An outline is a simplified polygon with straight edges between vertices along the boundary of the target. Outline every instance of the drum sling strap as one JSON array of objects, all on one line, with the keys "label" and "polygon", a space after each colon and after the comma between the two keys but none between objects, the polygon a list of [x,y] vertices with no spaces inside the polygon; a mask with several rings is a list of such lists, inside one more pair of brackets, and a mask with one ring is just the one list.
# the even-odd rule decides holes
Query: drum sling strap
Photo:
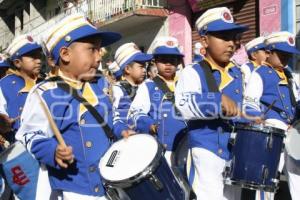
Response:
[{"label": "drum sling strap", "polygon": [[[288,85],[287,85],[290,95],[290,100],[293,107],[296,107],[297,104],[295,96],[292,87],[293,89],[293,77],[291,73],[288,69],[285,68],[284,70],[284,74],[286,75],[288,81]],[[286,113],[285,112],[284,110],[273,105],[272,107],[270,103],[264,101],[260,101],[261,103],[267,107],[270,107],[270,109],[278,113],[279,114],[284,113],[282,112]]]},{"label": "drum sling strap", "polygon": [[127,94],[130,98],[132,102],[136,94],[137,88],[136,86],[132,86],[127,80],[122,80],[124,81],[120,81],[120,85],[124,88]]},{"label": "drum sling strap", "polygon": [[46,80],[49,81],[56,81],[58,86],[59,87],[66,92],[70,94],[78,101],[83,104],[86,108],[101,126],[103,129],[107,138],[110,140],[108,141],[114,142],[118,139],[116,137],[113,133],[112,130],[104,120],[103,118],[98,112],[86,99],[79,95],[77,91],[73,88],[68,85],[61,77],[57,76],[55,77],[53,77]]},{"label": "drum sling strap", "polygon": [[213,74],[210,66],[208,62],[204,60],[202,60],[199,64],[202,68],[205,75],[205,77],[206,79],[209,92],[219,92],[219,90],[216,82],[213,76]]}]

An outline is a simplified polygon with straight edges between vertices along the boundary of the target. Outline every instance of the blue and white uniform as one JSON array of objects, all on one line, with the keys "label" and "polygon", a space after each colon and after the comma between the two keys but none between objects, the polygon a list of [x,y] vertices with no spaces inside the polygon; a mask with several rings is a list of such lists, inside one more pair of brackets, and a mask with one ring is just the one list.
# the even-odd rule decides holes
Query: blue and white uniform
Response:
[{"label": "blue and white uniform", "polygon": [[[126,77],[122,77],[125,79],[119,81],[112,87],[113,93],[113,117],[114,131],[117,136],[121,137],[122,132],[128,130],[132,129],[127,120],[128,111],[133,100],[135,96],[138,86],[133,84],[126,80]],[[115,77],[118,79],[120,79],[124,73],[125,67],[134,62],[145,63],[152,59],[152,55],[148,54],[142,53],[134,43],[125,43],[118,48],[115,55],[115,61],[111,66],[110,64],[110,69]]]},{"label": "blue and white uniform", "polygon": [[[24,143],[27,149],[37,160],[46,165],[48,170],[50,183],[53,190],[65,199],[79,200],[86,199],[105,199],[105,191],[103,187],[98,166],[101,157],[109,147],[110,143],[101,125],[96,120],[83,104],[78,101],[71,95],[58,86],[56,82],[48,80],[41,83],[32,89],[27,98],[21,118],[21,127],[17,133],[16,138]],[[92,36],[96,36],[102,39],[102,46],[108,45],[120,39],[121,36],[117,33],[111,32],[102,32],[90,24],[83,15],[75,14],[66,17],[53,27],[45,39],[45,44],[55,63],[59,66],[60,54],[60,48],[69,46],[75,41]],[[100,77],[93,81],[87,82],[77,81],[69,78],[59,70],[58,75],[68,84],[72,87],[93,106],[103,118],[105,123],[112,128],[112,105],[106,93],[108,85],[105,79]],[[45,104],[51,115],[67,146],[71,146],[75,157],[73,163],[66,169],[61,168],[55,161],[55,154],[58,143],[54,135],[48,118],[41,103]]]},{"label": "blue and white uniform", "polygon": [[[230,125],[226,122],[231,122],[231,118],[222,119],[221,97],[224,94],[231,98],[241,109],[243,94],[242,74],[239,68],[229,62],[228,66],[221,70],[206,59],[209,64],[213,78],[217,86],[217,91],[211,91],[208,85],[208,81],[202,66],[198,64],[183,69],[182,74],[178,81],[175,92],[176,106],[182,114],[183,118],[187,121],[191,155],[193,161],[187,163],[187,168],[192,168],[188,173],[190,183],[197,196],[197,199],[222,199],[225,197],[224,192],[223,175],[222,175],[226,162],[230,160],[229,140],[231,131]],[[221,32],[227,30],[237,30],[241,32],[247,29],[234,23],[230,12],[227,8],[223,7],[208,10],[197,20],[196,25],[200,35],[204,35],[211,31]]]},{"label": "blue and white uniform", "polygon": [[[299,100],[299,92],[298,87],[292,79],[291,72],[288,68],[279,69],[272,67],[269,63],[265,63],[253,72],[246,88],[245,95],[244,110],[248,115],[257,116],[264,114],[264,118],[267,124],[287,131],[289,125],[293,122],[296,112],[296,105]],[[278,50],[293,54],[300,54],[300,53],[295,47],[295,40],[293,34],[286,32],[276,32],[266,37],[265,43],[268,50],[273,51]],[[299,166],[293,162],[291,158],[286,154],[284,160],[282,155],[279,166],[281,172],[284,162],[287,173],[291,195],[293,199],[299,199],[300,195],[300,190],[295,184],[296,182],[300,182]],[[261,193],[261,199],[267,198],[272,199],[274,198],[274,194],[268,193]],[[265,113],[266,109],[272,104],[273,105],[267,113]]]},{"label": "blue and white uniform", "polygon": [[[170,167],[171,165],[171,154],[175,149],[177,144],[185,132],[186,125],[179,112],[175,109],[174,100],[174,91],[177,80],[176,76],[173,80],[167,81],[159,74],[154,78],[155,81],[148,79],[138,87],[136,96],[131,106],[129,114],[129,119],[134,126],[137,132],[144,133],[149,133],[151,125],[157,125],[157,140],[164,145],[167,151],[166,150],[165,157]],[[170,56],[181,59],[184,55],[180,52],[177,38],[165,36],[167,37],[159,37],[154,40],[152,48],[152,53],[155,60],[158,56],[162,58]],[[163,91],[161,83],[168,89],[168,91]],[[154,82],[158,80],[160,83]]]}]

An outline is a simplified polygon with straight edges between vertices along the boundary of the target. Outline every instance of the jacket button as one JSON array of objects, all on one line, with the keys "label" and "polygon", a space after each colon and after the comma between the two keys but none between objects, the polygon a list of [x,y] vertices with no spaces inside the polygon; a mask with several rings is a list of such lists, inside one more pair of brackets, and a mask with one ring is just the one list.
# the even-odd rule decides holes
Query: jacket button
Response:
[{"label": "jacket button", "polygon": [[284,108],[289,109],[289,107],[287,106]]},{"label": "jacket button", "polygon": [[85,146],[89,148],[92,147],[92,142],[90,141],[86,141],[85,144]]},{"label": "jacket button", "polygon": [[270,70],[267,72],[270,74],[273,72]]},{"label": "jacket button", "polygon": [[16,82],[17,81],[12,81],[12,84],[15,84]]},{"label": "jacket button", "polygon": [[284,94],[280,95],[283,97],[281,98],[285,98],[285,95]]},{"label": "jacket button", "polygon": [[223,150],[222,149],[218,149],[218,154],[222,154],[223,152]]},{"label": "jacket button", "polygon": [[168,116],[165,112],[163,115],[164,119],[165,118]]},{"label": "jacket button", "polygon": [[22,111],[23,109],[23,107],[19,107],[19,111]]},{"label": "jacket button", "polygon": [[97,185],[94,189],[94,190],[97,194],[99,191],[99,187]]},{"label": "jacket button", "polygon": [[82,125],[86,123],[85,119],[81,119],[80,121],[80,125]]},{"label": "jacket button", "polygon": [[96,171],[96,167],[94,166],[90,166],[89,168],[89,172],[91,172],[92,173]]},{"label": "jacket button", "polygon": [[239,88],[238,90],[237,88],[235,91],[236,94],[239,94],[240,92]]}]

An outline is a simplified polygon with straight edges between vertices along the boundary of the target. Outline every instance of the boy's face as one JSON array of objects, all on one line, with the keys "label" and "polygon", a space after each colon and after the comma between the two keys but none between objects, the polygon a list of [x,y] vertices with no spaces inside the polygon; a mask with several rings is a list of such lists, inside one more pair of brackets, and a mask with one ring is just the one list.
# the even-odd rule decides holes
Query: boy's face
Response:
[{"label": "boy's face", "polygon": [[148,73],[150,79],[153,79],[158,73],[157,67],[153,65],[152,67],[151,65],[151,68]]},{"label": "boy's face", "polygon": [[254,52],[253,51],[252,55],[251,55],[255,62],[259,65],[260,65],[264,62],[266,61],[269,56],[269,53],[267,51],[263,50],[258,50]]},{"label": "boy's face", "polygon": [[135,84],[139,84],[143,82],[145,78],[146,74],[145,63],[143,63],[133,62],[132,64],[127,66],[126,69],[125,68],[127,74],[128,74]]},{"label": "boy's face", "polygon": [[171,55],[163,55],[159,56],[156,56],[155,58],[155,62],[158,72],[158,74],[167,79],[172,79],[175,75],[177,68],[177,67],[180,63],[181,62],[181,58],[179,56]]},{"label": "boy's face", "polygon": [[286,52],[275,50],[276,51],[271,51],[268,58],[267,57],[267,62],[271,64],[273,67],[282,68],[286,66],[288,64],[289,60],[292,56],[292,54]]},{"label": "boy's face", "polygon": [[23,55],[20,59],[16,59],[14,62],[14,65],[22,72],[28,75],[29,76],[35,77],[40,74],[41,68],[41,62],[42,54],[41,50],[35,50]]},{"label": "boy's face", "polygon": [[97,70],[101,60],[100,48],[101,48],[101,38],[91,37],[89,38],[88,38],[73,42],[68,48],[64,47],[67,52],[62,53],[65,55],[61,56],[62,60],[67,63],[67,66],[65,66],[65,70],[67,70],[75,79],[80,80],[86,81],[91,80],[95,77]]},{"label": "boy's face", "polygon": [[207,52],[206,56],[220,66],[228,65],[226,64],[229,63],[230,59],[233,55],[236,49],[236,43],[237,37],[239,33],[235,31],[224,31],[220,32],[210,32],[206,35],[201,37],[204,45],[207,51]]}]

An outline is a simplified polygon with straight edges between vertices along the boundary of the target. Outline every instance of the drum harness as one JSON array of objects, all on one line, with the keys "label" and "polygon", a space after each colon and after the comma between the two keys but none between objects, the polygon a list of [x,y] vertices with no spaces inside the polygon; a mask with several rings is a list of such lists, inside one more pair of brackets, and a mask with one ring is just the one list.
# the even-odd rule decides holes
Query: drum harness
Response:
[{"label": "drum harness", "polygon": [[110,142],[111,143],[115,142],[117,139],[112,130],[104,120],[102,116],[99,113],[86,99],[79,95],[77,91],[72,87],[67,84],[61,77],[57,76],[47,79],[46,81],[52,81],[57,83],[57,86],[66,92],[70,94],[78,101],[83,104],[86,108],[100,125],[101,125],[102,129],[103,129],[106,136]]},{"label": "drum harness", "polygon": [[124,89],[129,97],[130,97],[130,98],[132,102],[135,96],[136,96],[136,92],[138,88],[138,86],[134,86],[130,84],[127,80],[123,80],[119,82],[120,84]]},{"label": "drum harness", "polygon": [[[286,75],[288,81],[288,85],[287,86],[290,94],[290,98],[292,106],[295,107],[296,107],[296,99],[293,90],[293,77],[289,70],[285,68],[284,70],[284,74]],[[291,117],[289,117],[287,110],[279,108],[267,102],[260,100],[260,101],[264,106],[269,107],[270,107],[270,109],[276,112],[281,116],[283,117],[286,116],[288,123],[292,124],[295,119],[291,119]],[[281,95],[280,96],[280,100],[283,107],[284,108],[285,108]],[[279,86],[277,84],[277,90],[280,95],[280,93]]]}]

